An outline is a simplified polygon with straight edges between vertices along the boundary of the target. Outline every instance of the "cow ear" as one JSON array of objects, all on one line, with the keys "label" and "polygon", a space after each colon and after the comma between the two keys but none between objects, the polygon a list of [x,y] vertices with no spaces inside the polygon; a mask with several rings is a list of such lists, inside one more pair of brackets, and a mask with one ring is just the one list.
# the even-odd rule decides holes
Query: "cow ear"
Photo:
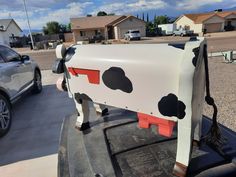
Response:
[{"label": "cow ear", "polygon": [[56,48],[56,55],[57,59],[63,59],[65,56],[66,52],[66,48],[64,44],[60,44],[62,45],[58,45]]},{"label": "cow ear", "polygon": [[59,59],[55,60],[55,61],[52,67],[52,72],[56,74],[59,74],[64,73],[64,60]]}]

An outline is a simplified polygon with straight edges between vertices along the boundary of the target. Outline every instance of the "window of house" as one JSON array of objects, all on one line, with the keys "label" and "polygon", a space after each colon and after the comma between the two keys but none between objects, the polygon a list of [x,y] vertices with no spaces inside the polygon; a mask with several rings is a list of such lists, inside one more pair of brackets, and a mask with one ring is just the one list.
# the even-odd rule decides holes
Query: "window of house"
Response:
[{"label": "window of house", "polygon": [[95,35],[100,35],[101,34],[101,30],[95,30]]},{"label": "window of house", "polygon": [[85,31],[80,31],[80,36],[86,36],[86,35]]},{"label": "window of house", "polygon": [[228,21],[227,24],[229,26],[233,25],[232,24],[232,21]]}]

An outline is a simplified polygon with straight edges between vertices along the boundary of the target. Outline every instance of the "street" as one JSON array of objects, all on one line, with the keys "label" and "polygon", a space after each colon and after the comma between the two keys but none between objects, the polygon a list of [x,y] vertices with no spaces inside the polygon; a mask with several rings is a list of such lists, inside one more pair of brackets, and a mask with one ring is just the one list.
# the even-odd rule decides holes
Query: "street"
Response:
[{"label": "street", "polygon": [[[37,62],[42,70],[51,70],[52,65],[55,59],[56,59],[55,50],[51,49],[49,50],[32,51],[28,50],[24,51],[19,51],[21,54],[28,55]],[[208,53],[216,52],[220,52],[230,50],[236,50],[236,36],[234,37],[226,36],[228,37],[223,37],[211,38],[207,37],[208,49]],[[162,43],[177,42],[181,42],[188,41],[190,37],[181,37],[175,36],[177,37],[170,36],[166,36],[164,37],[160,37],[144,38],[143,40],[137,41],[131,41],[130,43],[138,44],[147,43]]]}]

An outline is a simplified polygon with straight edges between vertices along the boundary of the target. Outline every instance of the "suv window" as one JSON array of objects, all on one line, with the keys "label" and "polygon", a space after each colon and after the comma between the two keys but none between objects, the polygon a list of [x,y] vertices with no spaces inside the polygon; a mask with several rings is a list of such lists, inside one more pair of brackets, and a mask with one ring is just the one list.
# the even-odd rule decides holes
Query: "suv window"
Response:
[{"label": "suv window", "polygon": [[0,63],[4,63],[4,61],[2,57],[1,56],[0,54]]},{"label": "suv window", "polygon": [[131,33],[141,33],[138,31],[131,31]]},{"label": "suv window", "polygon": [[6,47],[2,46],[0,48],[0,53],[7,61],[8,62],[15,61],[19,61],[20,59],[20,55],[14,51]]}]

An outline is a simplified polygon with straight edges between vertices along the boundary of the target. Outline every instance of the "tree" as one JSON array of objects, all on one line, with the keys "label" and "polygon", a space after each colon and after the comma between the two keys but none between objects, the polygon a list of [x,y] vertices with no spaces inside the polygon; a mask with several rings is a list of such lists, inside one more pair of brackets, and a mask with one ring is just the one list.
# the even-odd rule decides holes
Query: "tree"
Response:
[{"label": "tree", "polygon": [[156,29],[153,23],[151,22],[147,22],[146,25],[146,35],[149,36],[156,36]]},{"label": "tree", "polygon": [[60,33],[61,27],[58,22],[54,21],[50,22],[49,21],[46,25],[46,26],[43,27],[43,30],[44,34],[56,34]]},{"label": "tree", "polygon": [[139,19],[139,15],[137,13],[136,17]]},{"label": "tree", "polygon": [[70,22],[67,26],[67,32],[71,32],[71,24]]},{"label": "tree", "polygon": [[60,25],[60,32],[62,33],[66,33],[67,31],[67,25],[61,24]]},{"label": "tree", "polygon": [[146,21],[149,22],[149,14],[147,12]]},{"label": "tree", "polygon": [[154,20],[154,23],[156,26],[160,24],[165,24],[170,23],[170,18],[169,17],[165,15],[166,16],[156,16]]},{"label": "tree", "polygon": [[92,17],[92,15],[91,14],[87,14],[87,17]]},{"label": "tree", "polygon": [[154,16],[154,20],[155,20],[157,16],[156,17],[156,13]]},{"label": "tree", "polygon": [[107,16],[107,13],[104,11],[99,11],[97,14],[97,16]]},{"label": "tree", "polygon": [[142,19],[144,22],[145,17],[144,16],[144,12],[142,15]]}]

